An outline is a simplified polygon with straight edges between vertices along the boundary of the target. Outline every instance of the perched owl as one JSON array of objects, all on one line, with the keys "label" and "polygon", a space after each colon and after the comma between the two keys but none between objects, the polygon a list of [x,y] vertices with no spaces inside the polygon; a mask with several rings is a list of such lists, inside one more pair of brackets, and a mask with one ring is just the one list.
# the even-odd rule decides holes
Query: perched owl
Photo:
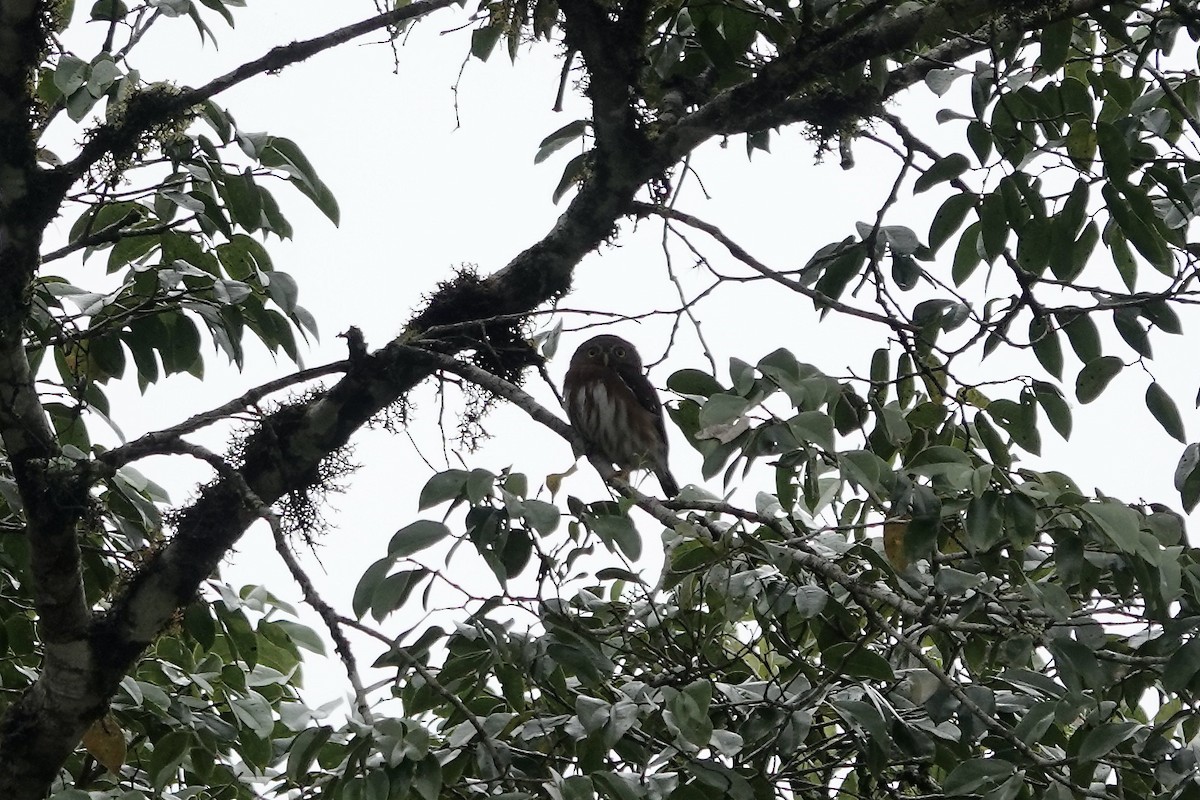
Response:
[{"label": "perched owl", "polygon": [[564,382],[564,398],[569,419],[581,436],[589,443],[592,453],[614,464],[621,470],[647,469],[654,472],[666,497],[674,497],[680,490],[668,467],[668,445],[661,402],[645,374],[640,355],[631,343],[615,335],[600,335],[587,340],[574,352]]}]

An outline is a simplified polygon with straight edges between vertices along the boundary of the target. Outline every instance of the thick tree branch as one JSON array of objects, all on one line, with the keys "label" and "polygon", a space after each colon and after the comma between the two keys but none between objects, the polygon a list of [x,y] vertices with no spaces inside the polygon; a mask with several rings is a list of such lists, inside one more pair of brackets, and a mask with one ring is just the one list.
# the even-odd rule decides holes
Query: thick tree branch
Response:
[{"label": "thick tree branch", "polygon": [[592,0],[561,0],[559,5],[563,13],[567,45],[581,53],[585,61],[589,77],[587,92],[593,104],[593,121],[601,169],[636,169],[638,158],[648,150],[645,136],[639,128],[635,109],[631,101],[644,54],[645,18],[650,4],[644,0],[631,0],[625,4],[618,19],[613,20],[607,7]]},{"label": "thick tree branch", "polygon": [[[1015,3],[1004,0],[944,0],[927,5],[915,5],[899,15],[882,15],[864,25],[839,33],[826,34],[818,45],[804,41],[765,68],[755,78],[724,91],[680,121],[669,133],[679,158],[709,137],[759,131],[801,121],[820,126],[839,118],[866,119],[882,108],[884,102],[924,79],[930,71],[950,66],[962,59],[989,49],[995,37],[1006,39],[1103,6],[1102,0],[1069,0],[1057,3],[1024,2]],[[971,33],[953,37],[890,73],[882,91],[867,88],[865,95],[854,97],[834,97],[803,94],[803,90],[869,59],[915,47],[917,39],[933,30],[967,30]]]}]

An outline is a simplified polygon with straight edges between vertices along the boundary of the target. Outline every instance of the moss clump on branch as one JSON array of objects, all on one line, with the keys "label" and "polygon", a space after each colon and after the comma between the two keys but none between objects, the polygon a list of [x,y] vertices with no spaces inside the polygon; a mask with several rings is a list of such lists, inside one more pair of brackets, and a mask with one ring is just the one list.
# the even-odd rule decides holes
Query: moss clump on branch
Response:
[{"label": "moss clump on branch", "polygon": [[474,265],[464,265],[458,269],[452,279],[439,283],[434,293],[428,298],[426,308],[416,315],[411,330],[418,332],[429,332],[431,340],[443,342],[455,351],[470,351],[469,360],[478,367],[519,385],[525,369],[538,363],[539,357],[529,342],[530,322],[524,315],[504,313],[504,304],[497,298],[495,286],[480,278]]}]

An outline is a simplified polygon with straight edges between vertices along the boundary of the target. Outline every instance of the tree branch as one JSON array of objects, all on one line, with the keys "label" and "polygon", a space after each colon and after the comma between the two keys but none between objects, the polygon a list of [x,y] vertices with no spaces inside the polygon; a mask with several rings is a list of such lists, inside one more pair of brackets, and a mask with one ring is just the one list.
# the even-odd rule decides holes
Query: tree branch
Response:
[{"label": "tree branch", "polygon": [[919,332],[918,326],[881,314],[847,305],[795,280],[788,278],[758,261],[717,227],[694,216],[671,208],[636,201],[631,205],[635,212],[646,215],[654,215],[681,222],[709,234],[724,246],[733,257],[763,276],[811,299],[820,307],[826,307],[842,313],[885,325],[897,331]]},{"label": "tree branch", "polygon": [[148,433],[126,444],[105,452],[98,460],[113,470],[147,456],[174,451],[169,449],[172,442],[187,434],[208,426],[254,406],[270,394],[295,385],[329,375],[347,371],[349,362],[341,361],[312,368],[267,382],[216,408],[195,415],[180,423],[165,429]]},{"label": "tree branch", "polygon": [[[899,15],[882,15],[864,24],[825,34],[819,43],[803,41],[763,69],[755,78],[724,91],[681,120],[666,134],[680,158],[708,137],[760,131],[803,121],[823,127],[843,116],[864,120],[883,108],[884,102],[924,79],[930,71],[946,67],[989,48],[994,36],[1008,38],[1103,6],[1102,0],[1071,0],[1061,4],[999,0],[944,0],[926,5],[915,5]],[[804,90],[869,59],[892,52],[912,49],[920,53],[913,61],[891,72],[881,92],[868,88],[862,96],[829,97],[801,94]],[[970,30],[921,54],[917,41],[919,35],[934,30]]]},{"label": "tree branch", "polygon": [[152,93],[143,91],[131,98],[127,109],[118,122],[109,122],[98,127],[74,159],[46,173],[46,179],[62,193],[105,155],[121,153],[133,147],[140,137],[155,126],[166,122],[216,95],[253,77],[277,71],[305,60],[324,51],[369,33],[454,5],[458,0],[418,0],[410,5],[401,6],[318,37],[275,47],[259,58],[242,65],[198,88],[183,90],[177,93]]}]

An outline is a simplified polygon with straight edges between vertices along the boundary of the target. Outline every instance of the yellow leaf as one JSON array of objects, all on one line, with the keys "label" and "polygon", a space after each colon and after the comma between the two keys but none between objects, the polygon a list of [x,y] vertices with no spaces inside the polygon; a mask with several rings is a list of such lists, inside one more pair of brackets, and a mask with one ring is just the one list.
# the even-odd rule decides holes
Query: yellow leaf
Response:
[{"label": "yellow leaf", "polygon": [[125,761],[127,751],[125,738],[122,730],[111,713],[95,721],[83,736],[82,741],[88,752],[111,773],[118,776]]},{"label": "yellow leaf", "polygon": [[883,539],[885,556],[896,570],[901,571],[907,567],[908,563],[904,548],[904,540],[909,524],[909,519],[886,521],[884,524]]},{"label": "yellow leaf", "polygon": [[556,496],[560,488],[563,480],[573,474],[578,470],[578,463],[572,465],[569,469],[561,473],[552,473],[547,476],[545,484],[550,491],[552,500]]}]

